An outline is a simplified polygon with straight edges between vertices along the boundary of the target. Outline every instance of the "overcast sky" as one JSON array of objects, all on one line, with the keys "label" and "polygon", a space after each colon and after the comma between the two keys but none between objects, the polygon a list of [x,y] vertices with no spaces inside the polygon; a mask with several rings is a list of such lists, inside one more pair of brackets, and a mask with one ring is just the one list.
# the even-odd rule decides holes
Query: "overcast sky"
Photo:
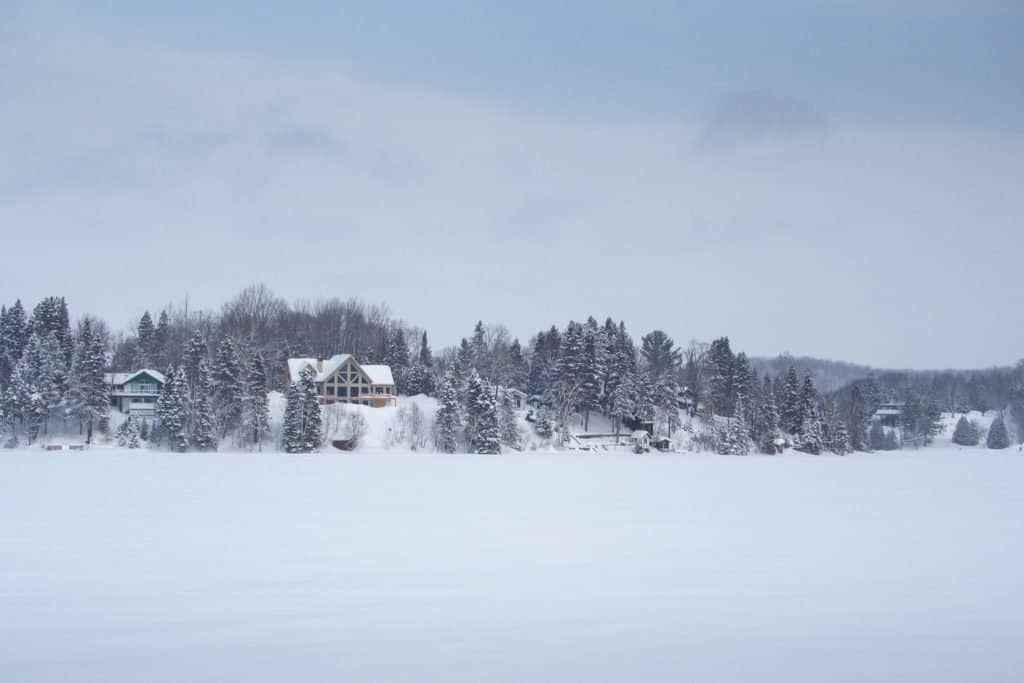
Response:
[{"label": "overcast sky", "polygon": [[0,0],[0,295],[5,302],[65,294],[75,313],[94,312],[125,328],[143,312],[189,295],[194,306],[216,307],[246,284],[262,280],[287,299],[336,296],[388,302],[397,315],[429,330],[437,347],[469,333],[476,319],[503,323],[524,339],[537,329],[590,314],[624,319],[636,336],[659,326],[680,341],[729,335],[735,347],[759,355],[793,352],[891,367],[983,367],[1024,357],[1024,3],[928,0],[885,3],[600,1],[219,2],[212,12],[205,1],[59,3]]}]

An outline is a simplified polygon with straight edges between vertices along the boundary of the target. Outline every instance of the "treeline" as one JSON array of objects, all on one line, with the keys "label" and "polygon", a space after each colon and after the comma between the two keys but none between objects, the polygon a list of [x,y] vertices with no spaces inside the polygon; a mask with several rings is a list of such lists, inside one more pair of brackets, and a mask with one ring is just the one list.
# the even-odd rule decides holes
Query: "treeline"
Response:
[{"label": "treeline", "polygon": [[114,334],[100,319],[84,315],[73,327],[64,298],[45,298],[28,314],[19,300],[0,310],[0,415],[11,445],[21,436],[31,442],[57,425],[75,427],[90,440],[95,429],[107,430],[108,399],[102,373],[150,368],[165,373],[168,381],[158,403],[156,425],[121,424],[118,439],[136,443],[140,433],[175,450],[211,450],[228,437],[244,447],[260,448],[269,437],[268,391],[284,392],[289,398],[283,446],[290,450],[309,450],[317,440],[311,433],[322,428],[313,412],[308,386],[289,382],[286,359],[301,356],[322,358],[348,351],[364,362],[390,364],[398,393],[435,395],[441,405],[433,429],[437,450],[490,452],[522,446],[523,436],[511,405],[513,390],[523,392],[532,407],[530,421],[538,438],[568,439],[572,419],[588,430],[594,415],[606,417],[614,433],[648,427],[657,437],[723,453],[777,452],[789,446],[810,453],[892,448],[900,444],[870,419],[883,400],[905,402],[903,443],[928,444],[940,430],[942,411],[1008,410],[1014,424],[1024,425],[1024,367],[976,372],[916,373],[882,372],[859,379],[833,391],[820,391],[810,373],[800,373],[796,362],[777,372],[761,372],[745,353],[733,351],[728,338],[678,345],[665,331],[652,330],[635,341],[622,321],[592,317],[539,331],[523,345],[502,326],[478,323],[461,344],[433,353],[425,331],[391,316],[387,308],[354,300],[327,299],[289,304],[261,285],[253,285],[213,313],[172,306],[143,314],[133,330]]}]

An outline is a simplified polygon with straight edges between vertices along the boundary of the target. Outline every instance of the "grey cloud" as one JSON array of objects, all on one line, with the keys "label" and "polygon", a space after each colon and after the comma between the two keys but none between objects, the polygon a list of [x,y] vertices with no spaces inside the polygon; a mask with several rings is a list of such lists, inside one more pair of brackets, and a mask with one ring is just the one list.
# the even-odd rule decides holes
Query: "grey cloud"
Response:
[{"label": "grey cloud", "polygon": [[796,97],[763,90],[744,90],[730,92],[717,99],[697,140],[697,148],[709,149],[772,141],[783,141],[797,139],[823,139],[828,133],[826,116],[809,103]]}]

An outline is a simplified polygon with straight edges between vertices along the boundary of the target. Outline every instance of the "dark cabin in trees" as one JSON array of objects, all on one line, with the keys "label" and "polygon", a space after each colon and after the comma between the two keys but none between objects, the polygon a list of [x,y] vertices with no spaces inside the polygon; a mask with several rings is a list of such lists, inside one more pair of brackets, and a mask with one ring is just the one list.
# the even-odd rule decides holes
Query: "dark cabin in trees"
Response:
[{"label": "dark cabin in trees", "polygon": [[881,426],[890,428],[901,429],[903,425],[903,416],[905,404],[903,402],[890,401],[879,404],[878,408],[873,416],[873,420],[878,422]]},{"label": "dark cabin in trees", "polygon": [[155,417],[157,399],[166,382],[166,377],[160,372],[149,369],[142,369],[133,372],[123,373],[105,373],[104,380],[109,388],[110,406],[127,415],[138,417]]},{"label": "dark cabin in trees", "polygon": [[307,367],[312,368],[319,397],[321,403],[349,403],[377,407],[392,405],[396,404],[394,381],[390,366],[384,365],[360,365],[351,354],[340,354],[326,360],[311,358],[296,358],[288,359],[288,368],[291,381],[297,382],[303,369]]}]

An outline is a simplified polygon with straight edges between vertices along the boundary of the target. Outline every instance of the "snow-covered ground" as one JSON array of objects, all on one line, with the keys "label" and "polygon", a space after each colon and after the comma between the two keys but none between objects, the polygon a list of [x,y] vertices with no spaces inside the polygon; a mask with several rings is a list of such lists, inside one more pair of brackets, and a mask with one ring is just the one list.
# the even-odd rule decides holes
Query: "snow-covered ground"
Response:
[{"label": "snow-covered ground", "polygon": [[48,453],[35,450],[0,453],[0,681],[570,681],[1018,681],[1023,670],[1024,591],[1021,587],[1024,457],[1017,451],[938,449],[872,455],[752,457],[519,454],[499,457],[425,454],[173,454],[149,452]]}]

